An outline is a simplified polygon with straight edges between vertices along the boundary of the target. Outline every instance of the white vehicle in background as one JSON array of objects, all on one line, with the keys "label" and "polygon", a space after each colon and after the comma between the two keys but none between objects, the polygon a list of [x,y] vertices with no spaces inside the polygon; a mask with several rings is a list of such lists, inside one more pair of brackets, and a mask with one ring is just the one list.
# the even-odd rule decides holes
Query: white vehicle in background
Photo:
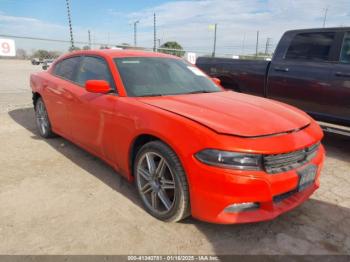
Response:
[{"label": "white vehicle in background", "polygon": [[54,59],[44,59],[42,63],[42,68],[43,70],[47,70],[51,65],[53,63]]},{"label": "white vehicle in background", "polygon": [[40,65],[42,63],[42,59],[36,58],[32,58],[31,62],[33,66],[34,65]]}]

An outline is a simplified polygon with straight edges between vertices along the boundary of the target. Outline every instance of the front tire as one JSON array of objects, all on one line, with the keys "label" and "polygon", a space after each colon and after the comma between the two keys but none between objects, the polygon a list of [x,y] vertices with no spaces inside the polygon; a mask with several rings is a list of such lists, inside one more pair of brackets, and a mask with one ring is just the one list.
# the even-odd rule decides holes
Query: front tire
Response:
[{"label": "front tire", "polygon": [[181,220],[190,215],[190,207],[188,185],[186,176],[182,166],[175,152],[167,145],[160,141],[153,141],[144,145],[137,154],[134,164],[134,172],[138,191],[143,204],[147,212],[158,219],[168,222],[176,222]]},{"label": "front tire", "polygon": [[35,106],[35,112],[36,124],[40,134],[42,137],[47,138],[54,137],[55,135],[52,130],[51,125],[49,118],[44,101],[43,100],[40,96],[36,101]]}]

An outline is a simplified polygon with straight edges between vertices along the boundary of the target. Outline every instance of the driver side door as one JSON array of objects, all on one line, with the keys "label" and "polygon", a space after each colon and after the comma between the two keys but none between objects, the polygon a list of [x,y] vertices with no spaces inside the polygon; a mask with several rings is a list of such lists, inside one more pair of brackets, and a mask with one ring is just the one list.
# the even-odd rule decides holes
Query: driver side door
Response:
[{"label": "driver side door", "polygon": [[[115,108],[118,97],[115,91],[115,84],[107,63],[104,58],[96,56],[83,56],[81,62],[76,74],[76,84],[72,90],[72,101],[70,111],[72,134],[73,140],[91,152],[104,158],[108,161],[113,161],[113,157],[114,143],[114,137],[113,133],[114,127]],[[104,80],[108,82],[111,88],[111,93],[107,94],[97,93],[90,93],[85,88],[85,83],[89,80]]]}]

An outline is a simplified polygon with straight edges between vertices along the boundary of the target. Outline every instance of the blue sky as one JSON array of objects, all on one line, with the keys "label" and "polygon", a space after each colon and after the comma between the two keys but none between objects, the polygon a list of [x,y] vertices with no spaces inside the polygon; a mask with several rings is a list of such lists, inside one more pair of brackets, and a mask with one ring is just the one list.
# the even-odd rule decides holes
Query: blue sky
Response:
[{"label": "blue sky", "polygon": [[[321,27],[325,8],[328,8],[327,26],[350,26],[350,0],[203,0],[184,0],[180,1],[158,0],[128,0],[120,1],[102,0],[98,1],[88,0],[71,0],[71,4],[74,35],[76,40],[87,41],[87,30],[91,30],[93,41],[107,44],[133,43],[133,21],[140,20],[138,27],[138,43],[143,46],[151,47],[153,43],[153,12],[157,13],[158,31],[158,37],[161,42],[176,40],[187,49],[191,49],[210,54],[213,40],[213,32],[208,29],[209,24],[218,23],[218,37],[217,44],[218,52],[234,54],[241,53],[253,53],[255,48],[256,31],[260,30],[260,50],[264,50],[265,42],[268,37],[272,38],[272,48],[276,45],[283,32],[290,29],[316,27]],[[65,0],[0,0],[0,34],[20,35],[69,40]],[[35,42],[17,40],[19,46],[35,49]],[[51,48],[60,48],[57,44]]]},{"label": "blue sky", "polygon": [[[79,25],[88,27],[99,22],[108,16],[108,12],[111,10],[122,13],[129,13],[158,5],[165,2],[164,0],[149,0],[145,1],[139,0],[118,1],[108,0],[103,0],[99,1],[93,0],[71,0],[71,7],[74,14],[74,19]],[[12,15],[26,17],[28,16],[53,23],[66,23],[66,0],[60,0],[0,0],[0,10],[5,13]],[[105,21],[111,22],[109,19]]]},{"label": "blue sky", "polygon": [[[111,34],[116,31],[121,32],[125,32],[131,29],[130,22],[126,15],[134,12],[155,6],[165,2],[164,0],[149,0],[145,1],[135,0],[122,1],[104,0],[99,1],[93,0],[71,0],[71,4],[72,22],[74,27],[93,29],[100,31],[110,31]],[[28,17],[37,19],[50,24],[67,25],[66,2],[65,0],[9,0],[0,0],[0,13],[18,17]]]}]

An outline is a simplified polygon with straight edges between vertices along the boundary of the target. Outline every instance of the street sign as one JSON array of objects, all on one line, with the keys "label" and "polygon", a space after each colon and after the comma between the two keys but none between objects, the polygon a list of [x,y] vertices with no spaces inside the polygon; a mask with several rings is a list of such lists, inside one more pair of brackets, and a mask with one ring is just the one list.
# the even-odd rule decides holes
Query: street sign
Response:
[{"label": "street sign", "polygon": [[186,57],[187,61],[193,64],[197,63],[196,62],[196,53],[188,52],[187,54],[186,52]]},{"label": "street sign", "polygon": [[10,39],[0,39],[0,56],[4,56],[11,57],[16,56],[16,53],[15,44],[14,40]]}]

